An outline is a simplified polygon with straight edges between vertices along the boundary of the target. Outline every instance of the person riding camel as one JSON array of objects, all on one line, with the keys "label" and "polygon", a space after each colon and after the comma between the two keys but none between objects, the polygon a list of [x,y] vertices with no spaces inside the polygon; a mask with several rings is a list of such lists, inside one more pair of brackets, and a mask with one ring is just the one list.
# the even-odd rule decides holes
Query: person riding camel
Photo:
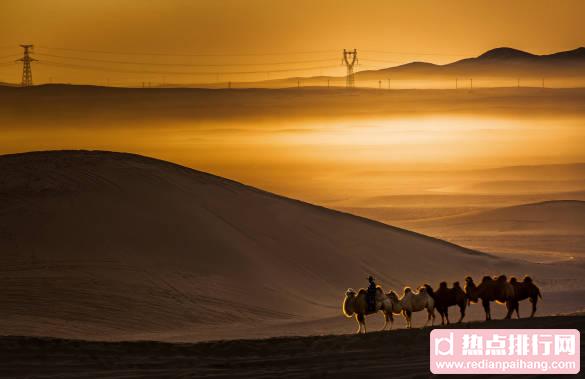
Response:
[{"label": "person riding camel", "polygon": [[370,282],[369,283],[366,296],[366,300],[368,305],[368,309],[372,312],[375,311],[376,305],[376,291],[377,287],[375,282],[373,276],[369,276],[368,281]]}]

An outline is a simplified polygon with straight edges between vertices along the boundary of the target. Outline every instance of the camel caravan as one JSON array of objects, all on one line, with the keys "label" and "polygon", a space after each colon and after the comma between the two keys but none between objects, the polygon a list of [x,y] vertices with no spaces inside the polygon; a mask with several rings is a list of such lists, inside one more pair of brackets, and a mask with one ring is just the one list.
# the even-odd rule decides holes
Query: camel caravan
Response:
[{"label": "camel caravan", "polygon": [[374,279],[370,276],[368,289],[361,289],[357,292],[352,289],[347,289],[342,306],[343,314],[349,318],[355,316],[358,326],[357,333],[366,333],[366,316],[375,314],[382,310],[385,320],[382,330],[391,329],[394,321],[394,315],[402,314],[406,321],[407,328],[412,328],[412,313],[426,310],[428,315],[425,327],[430,322],[434,326],[436,309],[441,317],[441,325],[450,323],[448,311],[448,307],[455,306],[459,308],[460,315],[457,323],[461,323],[465,315],[466,307],[481,300],[485,313],[486,321],[492,319],[490,303],[494,301],[500,304],[505,304],[507,311],[505,319],[510,319],[515,311],[519,319],[519,302],[528,299],[532,305],[532,311],[530,317],[533,317],[537,309],[538,298],[542,298],[540,290],[527,275],[521,282],[512,276],[509,281],[504,274],[497,277],[484,276],[478,286],[469,275],[465,280],[465,288],[460,287],[459,282],[454,282],[450,289],[446,282],[441,282],[436,292],[429,284],[424,284],[415,291],[409,287],[405,287],[401,297],[394,290],[385,293],[381,287],[375,284]]}]

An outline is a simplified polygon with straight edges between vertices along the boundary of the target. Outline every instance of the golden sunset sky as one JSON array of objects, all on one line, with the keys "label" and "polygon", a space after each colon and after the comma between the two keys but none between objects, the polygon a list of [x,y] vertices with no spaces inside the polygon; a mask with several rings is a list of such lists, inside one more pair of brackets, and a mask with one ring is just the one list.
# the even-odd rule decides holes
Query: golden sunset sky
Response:
[{"label": "golden sunset sky", "polygon": [[479,54],[494,47],[509,46],[540,54],[572,49],[584,45],[585,25],[581,19],[585,11],[585,2],[581,0],[544,1],[540,0],[503,1],[432,0],[370,0],[356,1],[334,0],[154,0],[150,1],[138,0],[1,0],[0,8],[0,81],[19,82],[22,65],[9,63],[18,57],[21,42],[35,44],[35,57],[41,61],[33,66],[34,82],[137,83],[143,81],[178,83],[206,82],[222,80],[260,80],[291,76],[342,75],[344,71],[340,64],[341,49],[357,47],[362,69],[388,67],[415,60],[444,63]]}]

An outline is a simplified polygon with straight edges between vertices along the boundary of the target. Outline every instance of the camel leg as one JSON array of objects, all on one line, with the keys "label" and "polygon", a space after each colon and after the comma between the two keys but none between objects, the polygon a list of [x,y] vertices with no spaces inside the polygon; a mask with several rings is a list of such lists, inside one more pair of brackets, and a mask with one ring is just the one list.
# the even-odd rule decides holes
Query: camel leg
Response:
[{"label": "camel leg", "polygon": [[439,313],[441,317],[441,325],[444,325],[445,321],[444,317],[444,313],[442,309],[437,311],[439,312]]},{"label": "camel leg", "polygon": [[519,304],[518,300],[515,304],[515,309],[517,316],[518,319],[520,319],[519,310]]},{"label": "camel leg", "polygon": [[491,316],[490,305],[489,301],[487,300],[482,299],[482,303],[486,316],[486,321],[491,320]]},{"label": "camel leg", "polygon": [[515,302],[512,300],[507,300],[505,303],[507,309],[507,313],[504,319],[511,319],[513,313],[515,309]]},{"label": "camel leg", "polygon": [[530,298],[530,302],[532,303],[532,307],[531,318],[534,317],[535,313],[537,309],[537,307],[538,297],[536,296],[532,298]]},{"label": "camel leg", "polygon": [[425,328],[426,327],[431,319],[431,309],[430,311],[427,307],[427,311],[428,315],[427,320],[425,324]]},{"label": "camel leg", "polygon": [[460,310],[460,318],[457,323],[461,323],[463,319],[465,316],[465,309],[466,307],[464,302],[463,304],[459,306]]},{"label": "camel leg", "polygon": [[411,321],[411,317],[412,313],[409,311],[405,310],[404,309],[403,314],[406,320],[407,327],[409,330],[412,326]]},{"label": "camel leg", "polygon": [[389,320],[388,315],[387,313],[384,313],[384,317],[385,321],[384,325],[382,329],[382,331],[385,331],[387,327],[388,323]]},{"label": "camel leg", "polygon": [[358,314],[357,319],[359,323],[359,327],[358,332],[359,333],[363,330],[364,335],[366,332],[365,315],[363,314]]},{"label": "camel leg", "polygon": [[447,323],[448,326],[450,323],[449,317],[448,314],[448,308],[445,308],[445,315]]}]

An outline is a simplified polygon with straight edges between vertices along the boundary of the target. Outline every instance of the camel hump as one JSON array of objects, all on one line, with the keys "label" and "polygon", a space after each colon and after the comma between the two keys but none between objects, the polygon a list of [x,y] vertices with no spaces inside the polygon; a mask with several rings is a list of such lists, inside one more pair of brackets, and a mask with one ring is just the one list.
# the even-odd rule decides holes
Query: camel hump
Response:
[{"label": "camel hump", "polygon": [[365,296],[367,292],[365,289],[361,288],[358,293],[358,296],[362,296],[363,294]]},{"label": "camel hump", "polygon": [[497,278],[498,281],[503,282],[507,281],[507,279],[506,275],[503,274],[501,275]]},{"label": "camel hump", "polygon": [[515,284],[518,282],[516,277],[511,277],[510,282],[510,283]]},{"label": "camel hump", "polygon": [[348,288],[346,292],[346,296],[355,296],[356,293],[354,289],[350,288]]},{"label": "camel hump", "polygon": [[456,280],[453,284],[453,288],[461,288],[460,283],[457,281]]},{"label": "camel hump", "polygon": [[529,276],[525,276],[523,280],[524,283],[532,283],[533,281],[531,277]]},{"label": "camel hump", "polygon": [[411,291],[413,290],[409,287],[405,287],[403,291],[405,294],[413,292]]},{"label": "camel hump", "polygon": [[446,281],[442,281],[441,283],[440,281],[439,288],[443,289],[447,288],[447,283]]},{"label": "camel hump", "polygon": [[482,282],[486,282],[492,280],[491,276],[487,275],[482,278]]}]

